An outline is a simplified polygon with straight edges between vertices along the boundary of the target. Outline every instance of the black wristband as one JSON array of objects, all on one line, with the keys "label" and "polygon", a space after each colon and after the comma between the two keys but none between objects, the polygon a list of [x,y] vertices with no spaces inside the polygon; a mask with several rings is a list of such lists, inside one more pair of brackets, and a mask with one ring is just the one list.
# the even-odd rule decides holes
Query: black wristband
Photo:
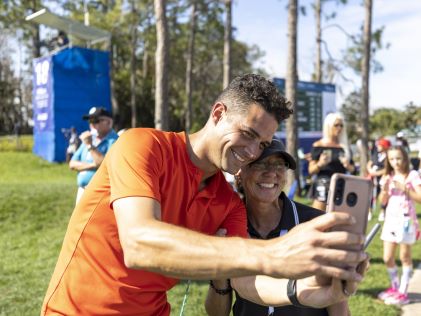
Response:
[{"label": "black wristband", "polygon": [[298,301],[296,288],[296,284],[297,280],[295,280],[289,279],[287,286],[287,295],[289,299],[293,306],[303,308],[308,308],[308,306],[303,305]]},{"label": "black wristband", "polygon": [[227,288],[225,289],[219,289],[215,287],[212,280],[209,281],[210,286],[217,294],[222,295],[226,295],[231,293],[232,289],[231,284],[230,286],[230,281],[231,280],[227,279]]}]

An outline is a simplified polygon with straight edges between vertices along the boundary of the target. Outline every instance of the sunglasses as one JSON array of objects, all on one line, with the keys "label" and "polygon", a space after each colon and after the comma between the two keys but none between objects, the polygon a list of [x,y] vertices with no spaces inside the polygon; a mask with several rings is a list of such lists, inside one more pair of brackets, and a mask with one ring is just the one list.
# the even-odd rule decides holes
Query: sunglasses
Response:
[{"label": "sunglasses", "polygon": [[98,118],[100,119],[96,119],[90,120],[91,125],[92,124],[97,124],[105,120],[108,120],[105,118]]},{"label": "sunglasses", "polygon": [[256,162],[250,165],[250,167],[251,169],[259,171],[268,171],[273,169],[274,170],[277,172],[280,172],[285,171],[289,169],[289,165],[287,162],[283,163],[275,163],[273,164],[265,162]]}]

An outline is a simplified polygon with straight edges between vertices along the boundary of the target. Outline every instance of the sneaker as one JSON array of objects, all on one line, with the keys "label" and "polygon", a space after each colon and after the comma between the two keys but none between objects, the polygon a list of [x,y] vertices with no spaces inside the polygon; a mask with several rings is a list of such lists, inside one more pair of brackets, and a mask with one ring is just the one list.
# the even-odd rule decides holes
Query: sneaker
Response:
[{"label": "sneaker", "polygon": [[384,300],[390,297],[392,297],[398,294],[399,294],[398,290],[392,287],[378,294],[378,297],[380,300]]},{"label": "sneaker", "polygon": [[378,217],[378,221],[383,222],[385,219],[385,215],[383,211],[381,211]]},{"label": "sneaker", "polygon": [[385,301],[384,301],[386,305],[405,305],[410,303],[410,301],[407,295],[407,294],[398,293],[397,295],[388,297]]}]

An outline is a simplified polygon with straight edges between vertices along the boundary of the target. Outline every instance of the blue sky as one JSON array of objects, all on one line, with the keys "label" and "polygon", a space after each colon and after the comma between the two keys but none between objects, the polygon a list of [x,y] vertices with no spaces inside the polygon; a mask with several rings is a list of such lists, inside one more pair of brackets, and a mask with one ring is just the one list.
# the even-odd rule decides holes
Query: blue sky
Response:
[{"label": "blue sky", "polygon": [[[417,105],[421,105],[421,42],[420,38],[421,28],[421,0],[373,0],[373,30],[384,25],[383,42],[391,44],[389,49],[379,51],[376,55],[376,59],[384,66],[384,72],[370,75],[370,106],[371,110],[381,107],[391,107],[403,109],[404,105],[412,101]],[[236,29],[235,38],[250,44],[255,44],[266,53],[259,63],[273,77],[284,77],[286,72],[287,52],[287,13],[286,8],[287,0],[234,0],[233,11],[233,25]],[[298,74],[300,80],[309,81],[313,70],[315,51],[315,26],[313,12],[310,6],[313,0],[301,0],[299,4],[307,6],[307,16],[299,16],[298,29]],[[361,5],[362,0],[349,0],[347,5],[337,5],[330,3],[325,6],[326,12],[337,11],[337,16],[334,20],[322,22],[322,26],[335,23],[339,24],[349,33],[353,34],[357,33],[364,19],[364,9]],[[324,30],[322,37],[328,44],[329,50],[334,57],[339,58],[341,52],[347,45],[347,37],[335,27],[329,27]],[[345,96],[355,88],[361,86],[361,79],[350,72],[346,72],[347,77],[352,78],[353,82],[348,83],[338,78],[337,85],[337,106],[340,106]],[[343,93],[338,92],[339,88]]]}]

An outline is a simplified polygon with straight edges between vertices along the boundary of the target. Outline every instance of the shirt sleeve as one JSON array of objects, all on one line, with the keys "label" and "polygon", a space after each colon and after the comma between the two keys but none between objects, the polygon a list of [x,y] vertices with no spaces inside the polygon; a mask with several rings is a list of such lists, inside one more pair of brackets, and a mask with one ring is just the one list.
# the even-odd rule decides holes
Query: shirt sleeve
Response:
[{"label": "shirt sleeve", "polygon": [[248,238],[247,227],[246,209],[243,203],[239,197],[235,193],[233,199],[233,200],[230,204],[231,208],[228,215],[222,223],[221,227],[227,229],[227,236],[231,237],[235,236],[239,237]]},{"label": "shirt sleeve", "polygon": [[110,180],[111,192],[110,204],[120,198],[134,196],[150,197],[160,202],[161,198],[160,192],[159,179],[163,171],[163,154],[159,140],[151,131],[134,129],[125,132],[111,148],[107,156],[106,164]]},{"label": "shirt sleeve", "polygon": [[413,170],[410,173],[411,178],[411,182],[414,187],[419,186],[421,185],[421,177],[419,173],[417,171]]}]

